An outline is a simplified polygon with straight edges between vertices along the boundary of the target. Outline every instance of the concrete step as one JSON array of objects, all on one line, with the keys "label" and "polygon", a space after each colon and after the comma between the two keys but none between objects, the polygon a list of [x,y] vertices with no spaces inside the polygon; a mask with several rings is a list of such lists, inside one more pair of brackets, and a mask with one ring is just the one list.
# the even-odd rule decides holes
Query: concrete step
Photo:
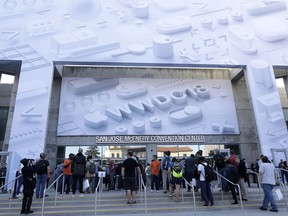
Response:
[{"label": "concrete step", "polygon": [[[74,215],[95,215],[95,194],[87,194],[83,197],[68,195],[58,195],[58,202],[56,207],[54,203],[55,197],[55,191],[49,191],[50,196],[45,198],[45,206],[44,211],[46,215],[60,216],[73,214]],[[97,205],[97,215],[112,215],[114,214],[121,215],[145,213],[144,195],[138,192],[137,197],[137,203],[131,206],[126,204],[127,200],[124,191],[102,191],[100,204]],[[169,199],[168,195],[162,192],[156,193],[147,192],[147,210],[150,214],[162,212],[190,212],[194,211],[192,193],[185,190],[183,196],[183,201],[181,196],[180,199],[180,203],[176,202],[172,199]],[[219,189],[213,189],[213,193],[215,202],[215,206],[211,208],[204,207],[202,202],[200,193],[195,193],[196,199],[196,208],[198,212],[211,211],[217,211],[223,209],[228,209],[241,210],[240,205],[230,205],[233,202],[231,193],[223,193],[223,198]],[[21,207],[22,199],[11,199],[11,208],[9,208],[10,200],[7,195],[0,195],[0,215],[6,216],[19,214]],[[259,196],[259,189],[252,189],[254,190],[249,192],[249,202],[243,202],[243,207],[245,210],[256,209],[261,205],[263,198]],[[34,197],[32,207],[34,211],[34,215],[40,215],[42,206],[42,199],[35,199]],[[285,208],[286,204],[284,200],[277,202],[280,208]],[[142,203],[141,200],[141,194],[142,196]]]}]

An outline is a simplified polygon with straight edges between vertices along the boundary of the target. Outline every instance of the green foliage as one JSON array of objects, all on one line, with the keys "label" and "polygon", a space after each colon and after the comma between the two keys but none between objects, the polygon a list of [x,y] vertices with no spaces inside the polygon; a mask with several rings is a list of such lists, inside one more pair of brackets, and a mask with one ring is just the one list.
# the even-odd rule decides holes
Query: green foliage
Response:
[{"label": "green foliage", "polygon": [[94,158],[98,158],[100,157],[100,153],[98,147],[96,146],[89,146],[84,154],[87,156],[90,155]]}]

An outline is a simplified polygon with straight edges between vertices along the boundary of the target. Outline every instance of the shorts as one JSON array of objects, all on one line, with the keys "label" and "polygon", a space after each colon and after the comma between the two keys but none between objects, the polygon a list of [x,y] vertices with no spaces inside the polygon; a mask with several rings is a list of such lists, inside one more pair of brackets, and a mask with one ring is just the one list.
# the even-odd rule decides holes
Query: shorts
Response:
[{"label": "shorts", "polygon": [[172,177],[170,181],[170,184],[175,185],[173,184],[180,185],[181,185],[182,181],[182,178],[178,178]]},{"label": "shorts", "polygon": [[137,191],[136,190],[137,188],[136,183],[136,179],[133,177],[125,177],[123,181],[123,186],[125,190]]}]

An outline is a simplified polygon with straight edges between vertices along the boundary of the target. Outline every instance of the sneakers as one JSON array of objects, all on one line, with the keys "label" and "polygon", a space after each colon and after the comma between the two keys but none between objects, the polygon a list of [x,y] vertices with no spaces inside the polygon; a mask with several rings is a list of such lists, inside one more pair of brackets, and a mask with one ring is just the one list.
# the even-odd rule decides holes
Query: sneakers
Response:
[{"label": "sneakers", "polygon": [[235,202],[231,203],[231,205],[239,205],[239,203],[238,202]]},{"label": "sneakers", "polygon": [[154,191],[152,188],[150,192],[153,193]]},{"label": "sneakers", "polygon": [[267,211],[268,209],[264,207],[263,208],[262,206],[258,208],[263,211]]},{"label": "sneakers", "polygon": [[84,197],[84,194],[80,194],[79,197]]},{"label": "sneakers", "polygon": [[75,197],[74,193],[72,196],[73,197]]},{"label": "sneakers", "polygon": [[155,191],[158,193],[159,193],[159,190]]},{"label": "sneakers", "polygon": [[162,193],[166,194],[168,192],[166,190]]},{"label": "sneakers", "polygon": [[273,208],[268,211],[272,212],[278,212],[278,209],[273,209]]},{"label": "sneakers", "polygon": [[244,198],[242,198],[242,201],[248,201],[248,199]]}]

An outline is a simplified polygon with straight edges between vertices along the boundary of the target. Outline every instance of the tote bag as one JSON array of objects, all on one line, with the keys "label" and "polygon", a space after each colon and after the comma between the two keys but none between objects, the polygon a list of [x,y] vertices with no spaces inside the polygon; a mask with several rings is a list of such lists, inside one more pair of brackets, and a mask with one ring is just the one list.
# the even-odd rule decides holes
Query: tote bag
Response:
[{"label": "tote bag", "polygon": [[283,195],[280,189],[278,188],[274,190],[274,196],[277,201],[279,201],[283,199]]},{"label": "tote bag", "polygon": [[89,183],[88,179],[85,179],[83,182],[83,188],[84,192],[88,187],[89,189]]}]

